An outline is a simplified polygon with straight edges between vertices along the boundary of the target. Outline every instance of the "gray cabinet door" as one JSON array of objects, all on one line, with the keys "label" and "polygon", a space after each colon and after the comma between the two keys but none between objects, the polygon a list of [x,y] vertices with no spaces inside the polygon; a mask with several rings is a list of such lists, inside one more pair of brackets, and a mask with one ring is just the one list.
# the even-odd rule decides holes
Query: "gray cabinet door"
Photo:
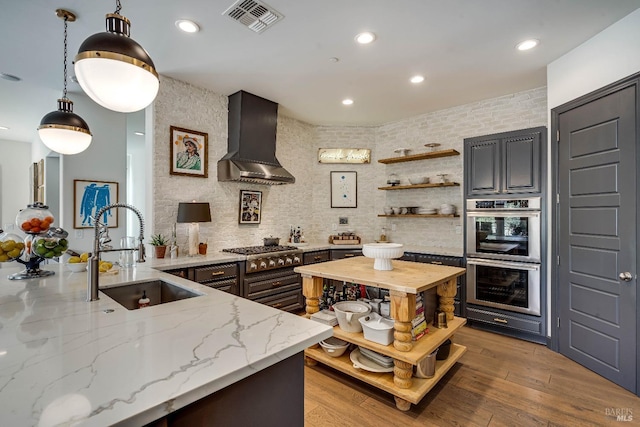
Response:
[{"label": "gray cabinet door", "polygon": [[637,328],[637,248],[637,175],[636,85],[621,88],[577,106],[564,107],[557,120],[559,133],[558,152],[558,252],[560,256],[558,274],[559,352],[627,389],[637,393],[637,356],[636,352]]},{"label": "gray cabinet door", "polygon": [[536,132],[510,137],[502,140],[503,148],[504,168],[503,191],[510,193],[536,193],[541,191],[540,184],[541,180],[540,165],[541,158],[540,151],[541,138],[542,136],[540,132]]},{"label": "gray cabinet door", "polygon": [[500,152],[500,142],[497,138],[492,140],[465,140],[465,152],[466,174],[465,180],[468,196],[474,196],[481,195],[496,194],[501,191],[500,178],[500,163],[501,159]]}]

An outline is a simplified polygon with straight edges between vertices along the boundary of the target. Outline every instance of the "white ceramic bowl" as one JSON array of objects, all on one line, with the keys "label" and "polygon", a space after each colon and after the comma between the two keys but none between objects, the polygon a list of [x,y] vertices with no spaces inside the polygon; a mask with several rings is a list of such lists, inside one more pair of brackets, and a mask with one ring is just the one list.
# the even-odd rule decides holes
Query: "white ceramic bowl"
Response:
[{"label": "white ceramic bowl", "polygon": [[86,271],[87,267],[87,262],[82,262],[78,263],[66,263],[67,268],[73,272],[81,272]]},{"label": "white ceramic bowl", "polygon": [[327,354],[332,357],[338,357],[342,355],[347,349],[350,343],[339,339],[335,337],[331,337],[325,340],[319,342],[320,345]]},{"label": "white ceramic bowl", "polygon": [[366,316],[371,312],[371,306],[365,302],[359,301],[342,301],[334,304],[333,307],[335,313],[338,320],[338,323],[341,329],[347,332],[362,332],[362,326],[358,318]]},{"label": "white ceramic bowl", "polygon": [[428,183],[429,179],[428,177],[410,177],[409,180],[410,184],[415,185],[419,184],[423,184]]},{"label": "white ceramic bowl", "polygon": [[387,215],[389,215],[393,213],[393,208],[388,206],[385,206],[383,209],[384,213]]},{"label": "white ceramic bowl", "polygon": [[399,258],[403,256],[404,253],[403,244],[395,243],[370,243],[362,245],[362,251],[363,255],[369,258],[374,258],[374,269],[379,270],[388,271],[393,269],[391,259]]}]

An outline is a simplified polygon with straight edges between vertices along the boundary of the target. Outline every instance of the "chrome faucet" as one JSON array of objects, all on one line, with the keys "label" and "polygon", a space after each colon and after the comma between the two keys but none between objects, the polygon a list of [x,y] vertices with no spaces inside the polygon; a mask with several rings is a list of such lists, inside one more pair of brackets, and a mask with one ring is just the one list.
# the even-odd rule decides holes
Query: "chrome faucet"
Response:
[{"label": "chrome faucet", "polygon": [[[142,215],[135,207],[125,204],[117,203],[105,206],[98,211],[94,219],[94,245],[93,252],[88,265],[88,281],[87,302],[95,301],[99,299],[98,295],[99,285],[99,266],[100,254],[104,252],[119,251],[138,251],[138,256],[137,263],[145,262],[145,250],[143,242],[144,236],[144,221]],[[112,240],[108,237],[108,233],[106,225],[100,223],[99,219],[104,213],[113,208],[125,208],[134,212],[139,219],[140,226],[139,243],[137,248],[132,248],[114,249],[110,246],[105,244]]]}]

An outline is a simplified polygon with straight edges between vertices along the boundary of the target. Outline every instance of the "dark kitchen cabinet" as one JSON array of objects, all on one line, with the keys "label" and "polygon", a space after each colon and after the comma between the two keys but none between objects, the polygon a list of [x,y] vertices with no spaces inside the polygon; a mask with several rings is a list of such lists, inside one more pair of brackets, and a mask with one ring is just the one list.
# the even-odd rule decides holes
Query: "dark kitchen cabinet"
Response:
[{"label": "dark kitchen cabinet", "polygon": [[362,250],[360,249],[331,249],[331,260],[336,260],[353,257],[358,256],[362,256]]},{"label": "dark kitchen cabinet", "polygon": [[321,250],[317,251],[307,252],[303,254],[303,264],[306,265],[312,264],[329,261],[330,259],[330,250]]},{"label": "dark kitchen cabinet", "polygon": [[467,197],[472,197],[501,194],[538,193],[542,191],[542,159],[543,148],[546,143],[546,127],[539,127],[464,139],[465,161],[465,184]]},{"label": "dark kitchen cabinet", "polygon": [[219,264],[169,270],[164,272],[183,278],[220,290],[230,293],[234,295],[239,295],[239,284],[238,263],[226,263],[224,264]]},{"label": "dark kitchen cabinet", "polygon": [[522,339],[542,344],[546,344],[545,328],[542,322],[543,317],[530,315],[470,304],[466,306],[467,319],[469,326],[476,328],[511,336]]}]

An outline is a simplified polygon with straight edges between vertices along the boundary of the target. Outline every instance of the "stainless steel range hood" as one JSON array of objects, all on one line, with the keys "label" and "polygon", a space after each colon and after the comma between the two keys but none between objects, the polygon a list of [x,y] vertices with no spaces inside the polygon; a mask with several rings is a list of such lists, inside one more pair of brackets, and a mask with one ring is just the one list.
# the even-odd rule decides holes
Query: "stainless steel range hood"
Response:
[{"label": "stainless steel range hood", "polygon": [[295,178],[280,164],[275,155],[276,145],[277,112],[278,104],[244,91],[240,91],[229,96],[228,133],[228,153],[218,161],[218,181],[237,181],[271,185],[291,183],[295,183]]}]

